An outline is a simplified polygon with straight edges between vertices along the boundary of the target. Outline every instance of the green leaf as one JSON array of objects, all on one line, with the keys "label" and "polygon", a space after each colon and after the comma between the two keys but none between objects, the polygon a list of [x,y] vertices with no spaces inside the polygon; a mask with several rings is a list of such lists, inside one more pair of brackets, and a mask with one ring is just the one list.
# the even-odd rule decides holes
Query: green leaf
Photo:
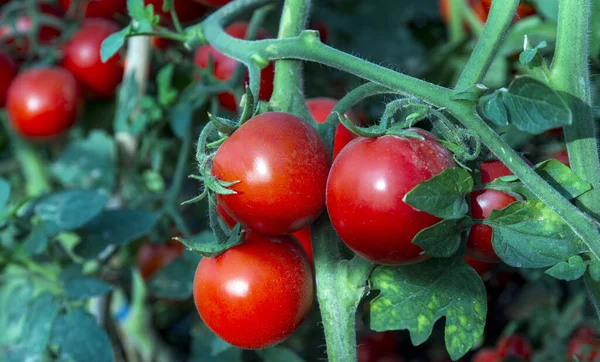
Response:
[{"label": "green leaf", "polygon": [[576,280],[583,276],[586,270],[586,266],[583,260],[578,254],[569,258],[567,262],[563,261],[557,264],[545,271],[545,273],[557,279],[563,280],[570,281]]},{"label": "green leaf", "polygon": [[538,134],[553,128],[570,125],[572,121],[572,117],[570,109],[564,99],[555,91],[543,82],[529,76],[516,77],[511,84],[507,92],[504,93],[503,100],[509,115],[509,122],[522,131]]},{"label": "green leaf", "polygon": [[550,267],[584,251],[585,247],[581,240],[577,238],[570,227],[554,212],[538,200],[531,200],[527,202],[516,202],[501,210],[494,210],[485,222],[493,228],[493,248],[501,259],[509,265],[522,268],[539,268]]},{"label": "green leaf", "polygon": [[231,231],[228,238],[225,243],[219,243],[215,237],[212,231],[205,230],[195,235],[190,239],[176,238],[178,240],[194,253],[207,257],[215,257],[221,254],[227,250],[240,244],[243,242],[244,238],[240,236],[241,230],[241,225],[237,224]]},{"label": "green leaf", "polygon": [[170,263],[153,275],[149,282],[149,286],[152,294],[160,298],[171,300],[187,300],[192,296],[193,288],[193,281],[195,272],[197,265],[189,262],[183,259],[175,259]]},{"label": "green leaf", "polygon": [[224,349],[220,347],[218,351],[214,350],[214,345],[217,343],[218,337],[213,334],[204,324],[197,324],[191,334],[192,340],[191,354],[187,362],[242,362],[242,350],[234,347]]},{"label": "green leaf", "polygon": [[100,214],[108,200],[106,196],[94,191],[78,189],[60,191],[43,198],[36,204],[35,209],[36,214],[41,220],[51,222],[62,230],[71,230],[79,228],[95,217]]},{"label": "green leaf", "polygon": [[301,358],[289,348],[276,346],[270,348],[259,350],[257,352],[264,362],[278,362],[282,361],[291,362],[304,362],[305,360]]},{"label": "green leaf", "polygon": [[129,25],[117,32],[112,34],[103,40],[100,51],[101,59],[104,63],[108,61],[113,56],[124,46],[126,38],[129,34],[131,29],[131,25]]},{"label": "green leaf", "polygon": [[595,259],[589,264],[589,273],[592,278],[596,281],[600,281],[600,262],[597,258],[593,258]]},{"label": "green leaf", "polygon": [[459,249],[461,241],[461,233],[469,228],[472,224],[472,220],[468,217],[464,217],[460,219],[449,219],[443,220],[432,226],[422,230],[414,237],[412,242],[422,248],[430,256],[438,258],[446,258],[455,254]]},{"label": "green leaf", "polygon": [[68,309],[65,314],[58,317],[54,325],[52,333],[52,343],[58,347],[58,360],[65,361],[114,362],[112,347],[109,339],[104,330],[99,327],[93,317],[82,309]]},{"label": "green leaf", "polygon": [[441,259],[433,259],[413,265],[392,267],[386,266],[377,267],[372,273],[371,278],[372,288],[381,292],[370,304],[370,314],[371,328],[377,331],[408,329],[414,346],[426,341],[431,334],[435,321],[446,316],[445,338],[446,346],[451,358],[455,360],[461,357],[470,350],[483,334],[487,312],[487,298],[485,288],[482,281],[476,272],[464,262],[462,255],[453,258]]},{"label": "green leaf", "polygon": [[590,300],[594,306],[597,315],[600,315],[600,282],[596,281],[591,277],[589,273],[584,274],[584,281],[587,288],[589,294]]},{"label": "green leaf", "polygon": [[116,146],[113,138],[103,131],[99,130],[93,130],[85,140],[75,142],[69,145],[65,151],[52,166],[52,173],[64,187],[73,188],[97,189],[107,192],[111,192],[114,188],[117,170],[116,161]]},{"label": "green leaf", "polygon": [[174,69],[174,64],[168,64],[159,71],[156,79],[158,88],[158,100],[161,106],[166,107],[170,106],[174,102],[177,97],[178,93],[176,89],[172,87],[172,80]]},{"label": "green leaf", "polygon": [[483,93],[487,88],[480,84],[474,84],[465,89],[458,91],[453,95],[452,100],[464,100],[473,102],[477,102]]},{"label": "green leaf", "polygon": [[3,355],[2,352],[7,351],[21,339],[27,332],[24,327],[30,310],[29,306],[33,295],[33,286],[22,280],[4,279],[0,289],[0,307],[2,311],[0,314],[0,329],[3,333],[0,333],[0,361]]},{"label": "green leaf", "polygon": [[530,0],[535,4],[536,10],[546,18],[553,20],[557,20],[558,16],[558,0]]},{"label": "green leaf", "polygon": [[[499,57],[507,57],[513,54],[521,52],[523,49],[524,39],[526,35],[529,43],[534,44],[538,44],[544,41],[550,43],[554,43],[556,40],[556,34],[557,28],[555,22],[542,20],[540,17],[534,16],[523,19],[521,19],[510,27],[499,50]],[[556,0],[537,0],[540,2],[550,2]]]},{"label": "green leaf", "polygon": [[549,183],[567,199],[574,199],[588,191],[593,187],[575,174],[569,167],[554,159],[551,159],[536,165],[535,170],[543,179]]},{"label": "green leaf", "polygon": [[54,238],[61,230],[54,222],[42,222],[34,227],[30,234],[29,234],[25,240],[25,249],[29,254],[34,255],[38,255],[44,252],[47,248],[50,239]]},{"label": "green leaf", "polygon": [[127,0],[127,9],[129,14],[131,18],[137,19],[146,17],[145,5],[144,0]]},{"label": "green leaf", "polygon": [[519,60],[521,64],[526,65],[532,63],[536,57],[539,57],[539,50],[545,48],[548,44],[544,41],[543,41],[535,47],[526,49],[522,52],[521,53],[519,57]]},{"label": "green leaf", "polygon": [[499,127],[505,127],[508,123],[508,115],[507,110],[503,102],[502,97],[504,91],[496,90],[495,92],[489,95],[482,97],[480,103],[482,113],[484,117]]},{"label": "green leaf", "polygon": [[68,299],[73,300],[84,300],[93,297],[105,294],[111,289],[111,286],[99,280],[81,276],[82,277],[69,278],[64,281],[65,289]]},{"label": "green leaf", "polygon": [[157,215],[147,211],[126,209],[105,211],[85,226],[82,230],[84,234],[82,242],[76,246],[75,250],[76,254],[86,258],[94,258],[109,245],[121,246],[142,236],[150,232],[154,227],[158,220]]},{"label": "green leaf", "polygon": [[440,218],[460,218],[468,212],[468,205],[465,196],[471,192],[474,185],[474,181],[468,172],[461,168],[450,168],[419,185],[406,194],[404,201],[414,207]]},{"label": "green leaf", "polygon": [[10,183],[3,178],[0,178],[0,210],[4,209],[8,203],[10,196],[11,191],[11,187]]}]

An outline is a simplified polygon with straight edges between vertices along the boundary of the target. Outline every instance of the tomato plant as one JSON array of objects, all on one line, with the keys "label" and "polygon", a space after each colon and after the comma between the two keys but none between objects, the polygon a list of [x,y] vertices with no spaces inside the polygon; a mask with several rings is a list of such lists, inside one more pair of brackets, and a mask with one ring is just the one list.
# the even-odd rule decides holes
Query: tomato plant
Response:
[{"label": "tomato plant", "polygon": [[195,0],[198,2],[205,5],[215,7],[222,7],[232,1],[230,0]]},{"label": "tomato plant", "polygon": [[[90,0],[85,2],[84,2],[79,5],[82,11],[84,11],[85,17],[97,17],[109,19],[113,19],[115,15],[123,13],[126,9],[126,0]],[[70,0],[59,0],[59,5],[64,12],[69,11],[70,7],[73,2]]]},{"label": "tomato plant", "polygon": [[6,54],[0,53],[0,69],[4,70],[0,74],[0,106],[4,106],[6,102],[6,98],[8,89],[12,81],[17,74],[18,70],[17,64],[8,56]]},{"label": "tomato plant", "polygon": [[165,244],[155,244],[147,243],[141,246],[138,252],[137,259],[137,265],[144,280],[150,279],[155,273],[166,266],[175,259],[182,257],[184,249],[182,244],[174,240],[170,240]]},{"label": "tomato plant", "polygon": [[[174,0],[173,3],[174,8],[181,22],[189,22],[202,16],[207,10],[205,6],[193,0]],[[164,0],[144,0],[144,4],[153,6],[154,13],[160,17],[161,23],[170,24],[173,22],[169,13],[163,10]]]},{"label": "tomato plant", "polygon": [[498,352],[500,357],[504,358],[513,357],[522,359],[528,361],[531,359],[532,352],[532,348],[528,340],[522,336],[518,335],[512,335],[502,339],[499,343],[497,347]]},{"label": "tomato plant", "polygon": [[[338,102],[334,99],[328,98],[313,98],[306,101],[307,108],[317,123],[324,123]],[[333,147],[333,157],[334,159],[346,145],[356,137],[353,133],[348,130],[341,122],[337,127]],[[354,114],[350,113],[347,115],[352,119],[354,118]]]},{"label": "tomato plant", "polygon": [[[265,237],[249,231],[243,244],[229,250],[215,258],[203,258],[199,264],[194,280],[194,297],[199,314],[210,329],[229,343],[244,348],[252,349],[263,348],[276,344],[289,336],[299,325],[307,315],[312,305],[314,291],[312,271],[305,253],[295,240],[287,236]],[[248,333],[238,326],[254,324],[253,333]]]}]

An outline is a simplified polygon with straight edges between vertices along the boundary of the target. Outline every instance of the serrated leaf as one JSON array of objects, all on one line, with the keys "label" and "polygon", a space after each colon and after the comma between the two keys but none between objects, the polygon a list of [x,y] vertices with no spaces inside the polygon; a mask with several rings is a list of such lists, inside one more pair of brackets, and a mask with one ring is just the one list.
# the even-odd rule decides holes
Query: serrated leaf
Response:
[{"label": "serrated leaf", "polygon": [[422,248],[430,256],[438,258],[446,258],[455,254],[459,249],[461,241],[461,233],[471,227],[472,221],[469,217],[464,217],[460,219],[449,219],[443,220],[432,226],[422,230],[414,237],[412,242]]},{"label": "serrated leaf", "polygon": [[414,207],[440,218],[446,219],[451,218],[460,218],[468,212],[468,205],[465,196],[471,192],[475,182],[466,170],[457,167],[444,170],[441,174],[437,175],[415,187],[405,195],[404,201]]},{"label": "serrated leaf", "polygon": [[105,294],[111,290],[111,286],[99,280],[92,278],[80,276],[81,277],[69,278],[64,281],[65,290],[68,299],[73,300],[84,300],[93,297]]},{"label": "serrated leaf", "polygon": [[95,217],[100,214],[108,200],[106,196],[95,191],[78,189],[59,191],[43,198],[35,205],[35,213],[41,220],[53,223],[62,230],[71,230],[79,228]]},{"label": "serrated leaf", "polygon": [[502,100],[502,94],[505,92],[498,90],[493,93],[489,95],[482,97],[480,103],[482,112],[484,117],[499,127],[505,127],[508,123],[508,114],[505,106]]},{"label": "serrated leaf", "polygon": [[129,34],[132,26],[129,25],[117,32],[112,34],[102,41],[100,52],[102,62],[105,63],[117,53],[124,45],[128,34]]},{"label": "serrated leaf", "polygon": [[34,227],[30,233],[25,240],[25,249],[29,254],[34,255],[38,255],[44,252],[47,248],[50,239],[54,238],[61,230],[60,228],[56,226],[53,222],[42,222]]},{"label": "serrated leaf", "polygon": [[189,239],[176,238],[181,242],[191,251],[197,254],[207,257],[215,257],[229,249],[242,243],[244,239],[240,237],[241,228],[241,224],[237,224],[231,231],[228,238],[225,243],[219,243],[215,237],[212,231],[207,230],[203,231]]},{"label": "serrated leaf", "polygon": [[384,266],[378,267],[372,272],[371,279],[372,288],[381,292],[370,304],[370,314],[371,328],[377,331],[408,329],[414,346],[426,341],[431,334],[435,321],[446,316],[445,337],[446,347],[452,359],[456,360],[469,351],[483,333],[487,312],[487,298],[484,285],[477,273],[464,262],[462,256],[445,259],[432,259],[415,265],[392,267]]},{"label": "serrated leaf", "polygon": [[75,142],[71,143],[59,158],[52,166],[52,172],[62,185],[69,188],[76,187],[90,189],[96,189],[110,192],[114,187],[116,176],[116,149],[114,138],[110,137],[106,132],[99,130],[93,130],[85,140]]},{"label": "serrated leaf", "polygon": [[175,259],[152,276],[149,282],[150,291],[157,297],[169,300],[187,300],[192,296],[193,288],[193,281],[195,272],[197,265],[189,262],[183,259]]},{"label": "serrated leaf", "polygon": [[543,82],[529,76],[516,77],[511,84],[508,90],[502,98],[508,112],[510,123],[521,130],[529,133],[538,134],[553,128],[570,125],[572,121],[572,115],[569,107],[563,98],[555,91]]},{"label": "serrated leaf", "polygon": [[276,346],[266,349],[258,350],[257,352],[264,362],[278,362],[282,361],[291,362],[304,362],[305,360],[301,358],[289,348]]},{"label": "serrated leaf", "polygon": [[58,354],[58,360],[63,361],[79,361],[110,362],[114,361],[112,346],[108,337],[105,331],[99,327],[93,317],[82,309],[68,309],[64,315],[60,315],[54,324],[51,343],[57,346]]},{"label": "serrated leaf", "polygon": [[562,163],[554,159],[550,159],[535,166],[535,171],[545,180],[549,183],[567,199],[573,199],[592,189],[591,188],[593,187],[578,176],[568,167]]},{"label": "serrated leaf", "polygon": [[527,202],[516,202],[501,210],[494,210],[484,222],[493,227],[493,237],[492,241],[493,247],[500,258],[507,264],[515,267],[526,268],[539,268],[550,267],[584,251],[585,247],[581,240],[576,237],[572,230],[558,215],[539,200],[531,200]]},{"label": "serrated leaf", "polygon": [[3,178],[0,178],[0,210],[4,209],[8,203],[11,191],[11,187],[10,183]]},{"label": "serrated leaf", "polygon": [[563,261],[557,264],[545,271],[545,273],[557,279],[563,280],[570,281],[576,280],[583,276],[586,270],[586,266],[583,260],[578,254],[569,258],[567,262]]}]

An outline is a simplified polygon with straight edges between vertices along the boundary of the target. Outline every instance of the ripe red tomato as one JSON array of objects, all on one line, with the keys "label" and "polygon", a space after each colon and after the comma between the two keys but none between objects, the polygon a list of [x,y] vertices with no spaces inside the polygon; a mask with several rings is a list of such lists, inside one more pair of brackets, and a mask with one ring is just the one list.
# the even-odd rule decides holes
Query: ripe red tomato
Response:
[{"label": "ripe red tomato", "polygon": [[571,362],[576,360],[572,357],[577,356],[579,362],[596,362],[600,361],[600,342],[594,339],[584,338],[572,338],[568,344],[567,355],[567,361]]},{"label": "ripe red tomato", "polygon": [[378,362],[404,362],[405,360],[401,357],[399,355],[393,354],[389,354],[378,358],[377,361]]},{"label": "ripe red tomato", "polygon": [[591,326],[585,325],[578,328],[574,331],[572,336],[573,338],[594,340],[597,338],[596,333],[596,332]]},{"label": "ripe red tomato", "polygon": [[522,359],[528,362],[531,358],[532,352],[532,348],[529,342],[525,337],[516,334],[504,338],[498,343],[497,348],[498,353],[500,357],[505,358],[510,357],[514,357]]},{"label": "ripe red tomato", "polygon": [[[113,19],[116,14],[124,13],[126,9],[126,0],[90,0],[80,2],[81,10],[85,10],[85,18],[96,17],[109,19]],[[69,11],[72,1],[70,0],[59,0],[59,5],[64,12]]]},{"label": "ripe red tomato", "polygon": [[480,164],[481,182],[483,184],[491,183],[491,182],[500,177],[512,175],[512,173],[508,168],[508,167],[498,160],[493,160],[491,161],[487,161]]},{"label": "ripe red tomato", "polygon": [[148,280],[158,271],[166,266],[174,260],[183,256],[184,246],[180,243],[173,239],[165,244],[156,244],[146,243],[140,248],[137,257],[137,265],[144,280]]},{"label": "ripe red tomato", "polygon": [[8,89],[18,72],[18,68],[16,63],[8,56],[0,52],[0,107],[4,107],[6,100]]},{"label": "ripe red tomato", "polygon": [[[319,123],[324,123],[339,101],[331,98],[323,98],[315,98],[306,100],[307,107],[312,117]],[[348,130],[343,124],[339,123],[335,135],[333,151],[333,159],[337,156],[344,146],[345,146],[357,136]],[[350,112],[348,112],[347,116],[354,121],[354,115]]]},{"label": "ripe red tomato", "polygon": [[13,127],[23,136],[37,138],[54,136],[64,131],[74,123],[76,118],[80,93],[76,79],[72,74],[63,68],[52,67],[31,69],[20,73],[13,81],[8,91],[7,100],[7,110]]},{"label": "ripe red tomato", "polygon": [[171,42],[169,39],[161,37],[153,36],[149,38],[152,45],[155,49],[165,49]]},{"label": "ripe red tomato", "polygon": [[212,174],[220,180],[241,182],[230,187],[238,194],[224,195],[217,195],[217,202],[236,220],[244,225],[265,235],[278,235],[287,234],[300,230],[316,219],[325,207],[325,189],[330,163],[325,144],[316,131],[306,122],[292,114],[275,112],[261,114],[249,120],[235,132],[221,145],[214,158],[212,169]]},{"label": "ripe red tomato", "polygon": [[[521,2],[517,9],[516,13],[512,21],[515,22],[521,19],[535,14],[536,13],[535,9],[532,5]],[[490,10],[492,4],[492,0],[480,0],[482,8],[483,8],[484,12],[483,11],[484,16],[481,21],[487,21]]]},{"label": "ripe red tomato", "polygon": [[313,264],[313,259],[312,244],[310,231],[310,227],[308,226],[292,234],[299,242],[303,247],[306,252],[311,264]]},{"label": "ripe red tomato", "polygon": [[472,362],[502,362],[503,359],[498,352],[494,349],[489,348],[485,348],[480,350],[476,353],[472,359]]},{"label": "ripe red tomato", "polygon": [[100,57],[101,42],[111,34],[120,30],[118,25],[110,20],[99,18],[86,19],[81,27],[64,47],[64,57],[61,65],[75,75],[75,76],[85,89],[95,96],[101,98],[109,98],[113,96],[117,87],[122,80],[123,74],[123,66],[121,62],[121,58],[118,53],[111,57],[107,62],[103,63]]},{"label": "ripe red tomato", "polygon": [[[213,74],[215,78],[221,81],[227,81],[233,76],[239,63],[235,60],[223,54],[210,45],[199,46],[194,57],[194,64],[201,68],[207,68],[209,64],[209,59],[212,58],[213,66]],[[266,68],[262,69],[261,74],[261,84],[258,98],[261,100],[268,100],[271,96],[273,90],[274,70],[274,66],[271,62]],[[239,102],[234,94],[227,92],[222,92],[217,96],[222,107],[232,112],[237,112]],[[225,30],[230,36],[240,39],[245,39],[248,27],[248,23],[244,22],[237,22],[228,26]],[[265,39],[269,37],[265,31],[261,31],[255,39]],[[199,80],[201,79],[198,75],[195,79]],[[246,81],[248,80],[246,74]]]},{"label": "ripe red tomato", "polygon": [[217,335],[229,343],[241,348],[250,349],[264,348],[277,344],[290,336],[309,313],[314,295],[312,268],[301,246],[292,238],[288,236],[266,237],[248,229],[244,243],[229,250],[215,258],[202,257],[194,278],[194,297],[197,309],[205,324]]},{"label": "ripe red tomato", "polygon": [[[490,263],[496,263],[501,261],[495,252],[492,245],[492,229],[489,225],[477,224],[471,227],[467,243],[466,253],[475,259]],[[483,189],[471,193],[471,210],[473,219],[484,219],[488,217],[493,210],[499,210],[504,208],[517,200],[515,198],[503,192],[490,189]]]},{"label": "ripe red tomato", "polygon": [[555,159],[567,166],[570,167],[570,163],[568,153],[565,149],[554,154],[553,157]]},{"label": "ripe red tomato", "polygon": [[232,1],[233,0],[197,0],[195,1],[199,3],[208,6],[217,7],[221,7],[228,4],[228,3]]},{"label": "ripe red tomato", "polygon": [[485,275],[492,268],[492,264],[490,263],[484,262],[470,257],[466,255],[464,255],[464,259],[467,264],[469,265],[481,276]]},{"label": "ripe red tomato", "polygon": [[[469,5],[482,22],[486,22],[488,17],[491,6],[492,0],[468,0]],[[535,14],[535,8],[531,5],[522,3],[518,6],[517,11],[513,19],[513,22],[528,16]],[[447,23],[450,21],[450,15],[451,11],[450,6],[450,0],[440,0],[439,5],[443,20]]]},{"label": "ripe red tomato", "polygon": [[[29,42],[26,36],[32,29],[32,20],[28,15],[24,15],[15,19],[14,27],[8,24],[4,24],[0,26],[0,39],[2,39],[1,48],[12,49],[20,55],[29,51]],[[59,29],[46,24],[39,28],[37,38],[39,43],[45,45],[49,44],[61,34]],[[48,16],[56,17],[56,21],[60,20],[61,14],[51,6],[48,4],[43,3],[39,5],[39,11]]]},{"label": "ripe red tomato", "polygon": [[[200,17],[206,13],[207,9],[206,7],[192,0],[174,0],[173,3],[180,22],[185,23],[189,22]],[[164,0],[144,0],[144,4],[148,5],[152,4],[154,9],[154,13],[160,16],[161,22],[165,24],[171,24],[172,20],[169,12],[163,11]]]},{"label": "ripe red tomato", "polygon": [[371,332],[359,340],[357,352],[358,358],[358,362],[365,362],[396,361],[391,357],[397,357],[394,353],[399,346],[400,342],[397,334],[393,331],[386,331],[384,332]]},{"label": "ripe red tomato", "polygon": [[450,151],[438,143],[434,135],[423,130],[413,129],[424,137],[424,140],[388,135],[372,139],[358,138],[347,145],[336,158],[331,169],[327,184],[327,207],[332,224],[340,237],[353,251],[365,258],[379,264],[397,265],[414,263],[423,260],[427,257],[419,246],[412,243],[413,237],[420,231],[437,223],[439,219],[427,213],[415,209],[403,201],[405,194],[419,184],[437,175],[447,168],[456,167]]}]

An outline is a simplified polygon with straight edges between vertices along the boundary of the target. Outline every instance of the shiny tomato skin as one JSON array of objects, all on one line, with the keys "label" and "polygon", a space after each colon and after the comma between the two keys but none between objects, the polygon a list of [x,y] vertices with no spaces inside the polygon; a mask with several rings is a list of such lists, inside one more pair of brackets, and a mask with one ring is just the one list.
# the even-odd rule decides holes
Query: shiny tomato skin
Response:
[{"label": "shiny tomato skin", "polygon": [[137,265],[144,280],[148,280],[158,271],[166,266],[174,260],[183,256],[184,246],[176,240],[172,239],[165,244],[156,244],[146,243],[139,249],[137,257]]},{"label": "shiny tomato skin", "polygon": [[490,271],[493,265],[490,263],[481,261],[470,257],[466,255],[464,255],[464,259],[466,263],[474,269],[481,277]]},{"label": "shiny tomato skin", "polygon": [[576,360],[573,356],[577,356],[579,362],[596,362],[600,361],[600,341],[595,339],[583,338],[572,338],[569,342],[567,352],[567,361],[571,362]]},{"label": "shiny tomato skin", "polygon": [[100,98],[109,98],[114,96],[117,86],[121,83],[123,75],[123,67],[120,56],[118,52],[105,63],[100,59],[100,50],[103,40],[111,34],[120,30],[119,25],[110,20],[99,18],[91,18],[85,20],[81,27],[64,47],[64,57],[62,62],[62,66],[74,74],[85,90],[89,92],[93,95]]},{"label": "shiny tomato skin", "polygon": [[[515,198],[503,192],[491,189],[476,190],[471,193],[471,210],[473,219],[487,219],[493,210],[501,210],[517,200]],[[478,260],[490,263],[497,263],[501,261],[494,250],[492,244],[492,228],[488,225],[480,224],[472,225],[469,235],[466,248],[466,254]]]},{"label": "shiny tomato skin", "polygon": [[426,139],[407,138],[388,135],[372,139],[358,138],[351,142],[339,153],[332,166],[327,183],[327,207],[332,224],[340,237],[355,253],[378,264],[391,265],[411,264],[428,258],[420,247],[412,243],[413,237],[420,231],[440,221],[437,217],[415,209],[403,201],[404,196],[417,185],[437,175],[448,168],[456,167],[450,151],[443,147],[431,133],[422,130],[412,129],[422,135]]},{"label": "shiny tomato skin", "polygon": [[18,66],[10,57],[5,54],[0,52],[0,107],[4,107],[6,103],[6,99],[8,90],[13,80],[16,76],[18,72]]},{"label": "shiny tomato skin", "polygon": [[248,229],[244,243],[228,250],[216,258],[204,257],[199,263],[194,279],[194,298],[198,312],[207,326],[222,339],[235,346],[247,349],[257,349],[269,347],[283,341],[291,335],[309,313],[314,297],[314,289],[312,268],[301,246],[289,236],[266,237]]},{"label": "shiny tomato skin", "polygon": [[[223,54],[210,45],[199,46],[194,57],[194,64],[201,68],[207,68],[209,64],[209,59],[212,59],[213,65],[213,74],[215,78],[221,81],[226,81],[232,78],[239,63],[235,60]],[[271,96],[273,90],[274,70],[274,64],[270,63],[267,67],[261,70],[261,84],[259,94],[259,99],[267,101]],[[217,96],[222,107],[232,112],[236,112],[238,108],[238,101],[235,95],[227,92],[222,92]],[[230,36],[239,39],[245,39],[249,24],[246,22],[237,22],[228,26],[225,30]],[[257,35],[256,40],[265,39],[270,36],[262,29]],[[200,81],[200,75],[195,78]],[[248,74],[244,82],[248,81]]]},{"label": "shiny tomato skin", "polygon": [[325,206],[325,189],[330,162],[325,144],[315,129],[303,120],[291,114],[279,112],[269,112],[258,115],[246,122],[221,145],[215,156],[212,167],[212,173],[216,178],[226,181],[241,181],[230,188],[238,194],[217,195],[217,202],[236,220],[242,224],[265,235],[279,235],[292,233],[305,227],[319,216]]},{"label": "shiny tomato skin", "polygon": [[310,231],[310,227],[308,226],[292,234],[299,242],[302,246],[307,254],[308,258],[312,265],[313,261],[313,256],[311,236]]},{"label": "shiny tomato skin", "polygon": [[[189,22],[202,16],[206,13],[207,9],[206,7],[192,0],[174,0],[173,3],[180,22],[185,23]],[[153,5],[154,10],[154,14],[160,16],[161,23],[166,24],[171,24],[172,20],[169,12],[163,11],[164,0],[144,0],[144,5]]]},{"label": "shiny tomato skin", "polygon": [[480,350],[476,353],[472,359],[472,362],[502,362],[502,358],[498,352],[494,349],[489,348],[485,348]]},{"label": "shiny tomato skin", "polygon": [[[468,0],[468,4],[473,10],[477,16],[482,22],[486,22],[488,17],[491,6],[492,0]],[[521,19],[531,15],[535,14],[535,8],[528,4],[520,4],[517,9],[517,11],[513,19],[513,23]],[[443,20],[447,23],[450,21],[450,0],[440,0],[439,5]]]},{"label": "shiny tomato skin", "polygon": [[480,164],[481,182],[483,184],[491,183],[491,182],[500,177],[511,175],[513,174],[508,168],[508,167],[498,160],[493,160],[491,161],[487,161]]},{"label": "shiny tomato skin", "polygon": [[[126,12],[126,0],[88,0],[86,4],[85,0],[81,2],[81,6],[82,10],[85,9],[85,18],[98,17],[108,19],[113,19],[115,15]],[[59,0],[59,5],[63,11],[67,12],[70,8],[72,0]]]},{"label": "shiny tomato skin", "polygon": [[526,361],[530,361],[532,354],[532,348],[530,343],[525,337],[518,335],[512,335],[502,339],[498,344],[496,348],[500,357],[504,358],[513,357],[520,358]]},{"label": "shiny tomato skin", "polygon": [[[306,100],[306,104],[309,111],[314,120],[319,123],[324,123],[339,101],[331,98],[320,97]],[[343,124],[339,123],[336,130],[333,149],[333,158],[335,158],[343,148],[357,136],[348,130]],[[348,111],[347,116],[354,121],[354,115]]]},{"label": "shiny tomato skin", "polygon": [[23,71],[16,76],[8,91],[6,108],[14,129],[23,136],[33,138],[43,138],[50,137],[60,134],[72,125],[75,121],[81,94],[75,77],[64,68],[52,67],[50,68],[40,68]]},{"label": "shiny tomato skin", "polygon": [[204,5],[218,8],[226,5],[232,1],[233,0],[194,0],[197,2]]}]

